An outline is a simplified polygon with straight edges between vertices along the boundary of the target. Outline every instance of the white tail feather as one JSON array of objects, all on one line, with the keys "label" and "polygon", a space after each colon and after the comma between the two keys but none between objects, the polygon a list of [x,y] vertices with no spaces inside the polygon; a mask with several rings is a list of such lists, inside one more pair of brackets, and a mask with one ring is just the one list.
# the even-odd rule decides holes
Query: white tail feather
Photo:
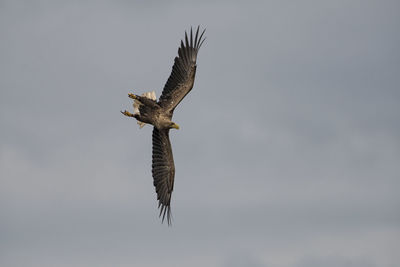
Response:
[{"label": "white tail feather", "polygon": [[[156,101],[156,96],[155,91],[150,91],[152,92],[147,92],[142,94],[141,96],[151,99],[155,101]],[[141,102],[135,99],[133,103],[134,113],[135,114],[140,114],[139,108],[142,104]],[[139,125],[140,129],[143,128],[146,123],[139,121],[137,121],[138,125]]]}]

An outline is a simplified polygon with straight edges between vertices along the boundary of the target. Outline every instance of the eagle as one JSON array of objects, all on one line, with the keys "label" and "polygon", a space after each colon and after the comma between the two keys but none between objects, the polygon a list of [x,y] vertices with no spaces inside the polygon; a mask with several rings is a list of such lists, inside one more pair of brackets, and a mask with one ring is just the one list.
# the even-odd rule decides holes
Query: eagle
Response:
[{"label": "eagle", "polygon": [[179,125],[172,121],[173,112],[177,106],[190,91],[193,87],[196,73],[196,62],[198,52],[205,39],[204,37],[205,29],[199,34],[200,25],[194,34],[191,27],[189,37],[186,31],[184,41],[182,39],[178,51],[178,55],[174,60],[172,71],[162,91],[158,102],[154,91],[145,93],[140,96],[132,93],[128,94],[129,98],[133,99],[133,114],[126,110],[121,112],[124,116],[135,118],[141,129],[146,124],[154,125],[152,135],[152,168],[153,184],[157,193],[158,207],[160,210],[159,217],[162,218],[162,223],[166,217],[169,226],[171,223],[171,197],[174,185],[175,168],[172,150],[169,135],[170,128],[179,129]]}]

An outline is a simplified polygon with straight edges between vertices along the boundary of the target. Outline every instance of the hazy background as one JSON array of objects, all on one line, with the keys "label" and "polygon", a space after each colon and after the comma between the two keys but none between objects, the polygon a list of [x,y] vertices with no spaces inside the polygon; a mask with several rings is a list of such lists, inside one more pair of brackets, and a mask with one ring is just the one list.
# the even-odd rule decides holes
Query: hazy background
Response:
[{"label": "hazy background", "polygon": [[[121,1],[0,1],[0,266],[102,266],[321,267],[394,267],[400,265],[400,52],[400,1],[394,1]],[[120,110],[133,110],[127,92],[141,93],[154,89],[158,97],[168,77],[184,31],[199,24],[207,28],[207,39],[199,53],[197,78],[194,89],[176,110],[174,119],[182,128],[171,133],[176,166],[176,180],[172,203],[173,227],[160,223],[151,174],[151,126],[140,130],[135,121],[121,115]]]}]

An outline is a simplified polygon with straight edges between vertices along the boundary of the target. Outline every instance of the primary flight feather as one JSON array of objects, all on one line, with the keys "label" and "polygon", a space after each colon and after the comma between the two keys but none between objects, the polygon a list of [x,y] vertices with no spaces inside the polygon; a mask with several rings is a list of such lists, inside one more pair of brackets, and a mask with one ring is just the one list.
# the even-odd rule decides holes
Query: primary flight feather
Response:
[{"label": "primary flight feather", "polygon": [[171,195],[173,190],[175,173],[175,168],[170,140],[169,139],[169,130],[172,128],[179,129],[178,125],[172,121],[173,112],[176,107],[191,90],[195,79],[197,54],[200,48],[205,39],[203,37],[205,30],[200,33],[198,27],[194,34],[191,28],[189,36],[185,31],[185,40],[181,42],[178,52],[178,56],[175,58],[171,73],[165,85],[159,100],[157,102],[154,91],[145,93],[140,96],[131,93],[127,95],[134,100],[133,106],[135,110],[133,114],[127,111],[121,112],[126,116],[136,118],[141,129],[147,123],[153,125],[152,144],[152,169],[153,183],[155,187],[160,211],[160,216],[163,222],[166,217],[168,224],[171,224]]}]

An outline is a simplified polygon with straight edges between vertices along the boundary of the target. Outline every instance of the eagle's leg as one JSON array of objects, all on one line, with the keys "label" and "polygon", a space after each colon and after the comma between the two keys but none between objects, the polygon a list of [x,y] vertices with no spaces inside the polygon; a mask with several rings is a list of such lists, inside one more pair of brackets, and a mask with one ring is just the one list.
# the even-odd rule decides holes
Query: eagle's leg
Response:
[{"label": "eagle's leg", "polygon": [[129,98],[134,99],[134,100],[139,102],[141,104],[145,104],[143,105],[149,106],[153,108],[157,108],[159,107],[156,101],[156,100],[144,95],[145,96],[142,96],[136,95],[132,93],[128,93]]},{"label": "eagle's leg", "polygon": [[121,112],[123,111],[120,112],[124,115],[130,117],[135,117],[135,119],[137,115],[138,117],[138,114],[133,114],[129,112],[126,110],[125,111]]}]

